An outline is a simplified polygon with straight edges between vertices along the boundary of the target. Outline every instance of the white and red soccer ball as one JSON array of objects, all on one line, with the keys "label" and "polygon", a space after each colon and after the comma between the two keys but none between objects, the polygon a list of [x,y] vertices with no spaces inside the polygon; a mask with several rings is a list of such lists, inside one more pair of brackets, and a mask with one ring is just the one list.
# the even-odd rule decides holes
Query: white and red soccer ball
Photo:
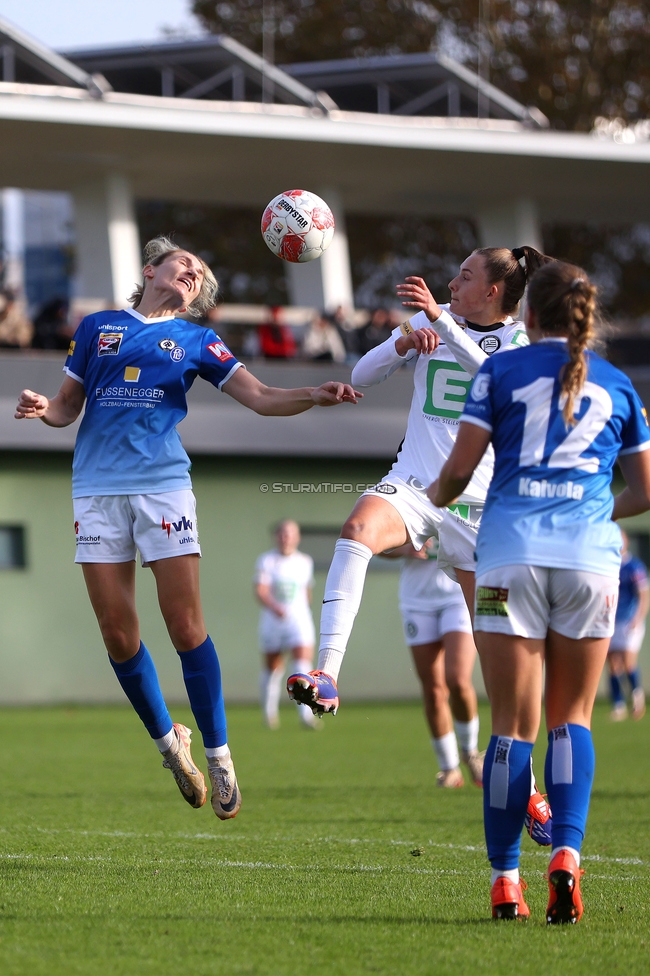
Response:
[{"label": "white and red soccer ball", "polygon": [[294,263],[303,263],[319,258],[331,243],[335,228],[334,216],[325,201],[310,191],[296,189],[282,192],[270,202],[263,213],[261,224],[261,230],[264,241],[272,252],[284,260]]}]

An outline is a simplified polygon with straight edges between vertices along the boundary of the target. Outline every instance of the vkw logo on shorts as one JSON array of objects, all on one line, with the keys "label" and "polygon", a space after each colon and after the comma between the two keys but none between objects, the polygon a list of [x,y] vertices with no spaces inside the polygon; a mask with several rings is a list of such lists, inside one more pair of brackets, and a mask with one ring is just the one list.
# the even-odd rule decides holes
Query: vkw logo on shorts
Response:
[{"label": "vkw logo on shorts", "polygon": [[489,357],[501,347],[501,341],[499,337],[494,335],[489,335],[483,337],[478,343],[479,346]]},{"label": "vkw logo on shorts", "polygon": [[98,356],[117,355],[120,349],[123,336],[122,333],[99,333],[98,340],[98,345],[97,350]]}]

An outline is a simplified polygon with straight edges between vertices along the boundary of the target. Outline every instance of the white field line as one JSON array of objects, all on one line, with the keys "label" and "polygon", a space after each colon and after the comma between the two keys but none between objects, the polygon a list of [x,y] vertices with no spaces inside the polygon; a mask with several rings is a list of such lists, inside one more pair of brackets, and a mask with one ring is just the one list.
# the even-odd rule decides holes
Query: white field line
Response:
[{"label": "white field line", "polygon": [[[130,839],[134,838],[157,839],[164,837],[171,839],[198,840],[209,840],[224,843],[229,842],[268,843],[272,842],[289,843],[300,842],[318,844],[407,846],[414,849],[421,845],[412,840],[386,840],[375,838],[339,838],[328,836],[317,838],[307,838],[303,836],[287,836],[261,837],[257,835],[223,835],[208,833],[181,833],[167,834],[163,832],[142,833],[138,832],[120,831],[82,830],[71,828],[57,829],[53,828],[28,827],[22,829],[50,835],[69,834],[76,836],[97,836]],[[583,855],[581,861],[642,866],[648,866],[648,862],[635,857],[611,857],[600,855]],[[429,841],[424,842],[428,847],[444,850],[486,854],[485,845],[459,845]],[[550,857],[548,849],[536,851],[521,851],[521,857]],[[0,833],[9,833],[8,828],[0,828]]]},{"label": "white field line", "polygon": [[[450,869],[433,870],[398,866],[354,865],[329,865],[326,870],[345,873],[409,874],[435,876],[446,875],[457,876],[484,875],[486,870],[478,869],[461,871]],[[228,860],[207,859],[200,861],[202,867],[213,867],[236,868],[247,870],[280,871],[304,871],[304,866],[282,863],[276,864],[258,861],[254,862]],[[45,855],[25,853],[11,854],[0,854],[0,861],[5,860],[13,861],[22,860],[53,862],[98,862],[109,863],[113,860],[109,857],[99,857],[76,855]],[[602,880],[616,882],[628,882],[648,879],[644,876],[634,876],[598,875],[589,873],[587,880]],[[179,864],[197,863],[187,859],[158,858],[150,865]]]}]

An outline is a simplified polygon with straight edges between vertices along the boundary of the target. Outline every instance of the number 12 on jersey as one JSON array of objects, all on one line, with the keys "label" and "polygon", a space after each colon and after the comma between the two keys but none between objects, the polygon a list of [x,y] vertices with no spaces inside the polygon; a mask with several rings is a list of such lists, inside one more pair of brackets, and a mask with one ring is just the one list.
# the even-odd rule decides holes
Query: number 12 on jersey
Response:
[{"label": "number 12 on jersey", "polygon": [[[546,463],[549,468],[578,469],[593,473],[597,472],[600,464],[598,457],[584,458],[583,454],[605,427],[613,412],[613,402],[607,390],[588,380],[575,400],[575,417],[581,413],[583,400],[588,400],[587,410],[574,426],[567,431],[564,437],[551,453]],[[548,432],[551,419],[554,382],[554,377],[540,377],[533,382],[512,392],[512,401],[525,404],[525,417],[519,463],[521,467],[538,467],[544,462]],[[556,411],[561,412],[566,401],[565,394],[556,403]]]}]

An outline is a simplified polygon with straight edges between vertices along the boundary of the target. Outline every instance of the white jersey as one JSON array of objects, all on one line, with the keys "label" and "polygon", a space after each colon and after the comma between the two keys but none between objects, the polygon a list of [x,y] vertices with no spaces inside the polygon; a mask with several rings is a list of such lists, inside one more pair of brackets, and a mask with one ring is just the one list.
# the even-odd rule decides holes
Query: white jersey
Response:
[{"label": "white jersey", "polygon": [[402,612],[406,611],[424,613],[432,613],[452,605],[464,605],[464,597],[459,584],[453,581],[437,564],[437,540],[432,540],[432,546],[426,559],[411,558],[405,560],[400,576],[399,591],[399,607]]},{"label": "white jersey", "polygon": [[[270,585],[272,598],[284,607],[290,616],[297,616],[303,614],[310,614],[308,591],[313,584],[313,561],[311,557],[297,550],[290,555],[283,555],[276,550],[272,550],[261,555],[257,560],[254,580],[256,584]],[[270,610],[264,609],[262,613],[274,616]]]},{"label": "white jersey", "polygon": [[[389,339],[365,355],[352,371],[352,383],[356,386],[369,386],[381,382],[407,361],[416,360],[414,372],[414,390],[405,437],[391,470],[408,482],[418,481],[425,488],[437,478],[452,449],[459,429],[459,422],[474,375],[484,360],[491,354],[529,344],[523,323],[508,317],[497,327],[476,326],[450,314],[448,305],[444,305],[442,315],[436,323],[430,323],[424,312],[419,312],[409,321],[413,331],[426,326],[441,334],[441,343],[431,355],[420,355],[412,349],[402,358],[395,350],[395,342],[403,334],[400,327],[396,328]],[[484,502],[492,475],[494,455],[490,445],[460,499],[464,502]]]}]

